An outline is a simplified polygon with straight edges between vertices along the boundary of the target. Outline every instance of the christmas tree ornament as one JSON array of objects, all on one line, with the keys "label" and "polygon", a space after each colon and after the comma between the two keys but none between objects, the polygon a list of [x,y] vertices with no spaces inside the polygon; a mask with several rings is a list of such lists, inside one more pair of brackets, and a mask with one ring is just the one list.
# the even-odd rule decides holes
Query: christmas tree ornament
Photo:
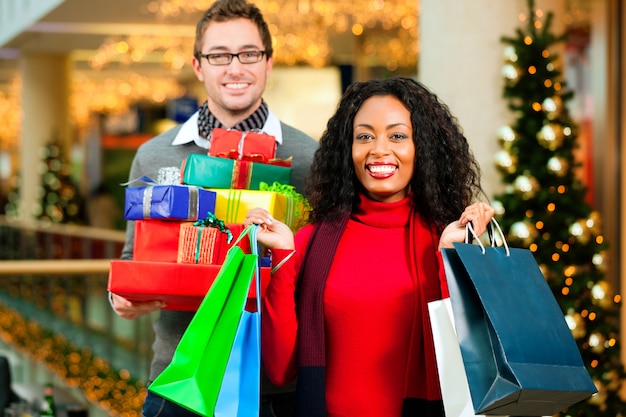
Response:
[{"label": "christmas tree ornament", "polygon": [[61,161],[57,159],[55,159],[50,161],[49,162],[49,170],[52,172],[57,173],[61,173],[62,165]]},{"label": "christmas tree ornament", "polygon": [[574,338],[577,339],[583,339],[586,335],[586,328],[584,320],[580,314],[572,310],[571,309],[565,317],[565,319],[571,331]]},{"label": "christmas tree ornament", "polygon": [[589,336],[588,342],[593,352],[597,353],[601,353],[603,352],[605,347],[604,345],[605,339],[603,335],[599,333],[595,332]]},{"label": "christmas tree ornament", "polygon": [[564,138],[563,128],[559,125],[554,123],[550,123],[543,126],[536,136],[539,144],[545,148],[553,151],[557,149],[562,145]]},{"label": "christmas tree ornament", "polygon": [[509,149],[513,143],[517,138],[515,131],[509,125],[505,125],[500,127],[497,131],[497,137],[501,146],[505,149]]},{"label": "christmas tree ornament", "polygon": [[[46,213],[50,220],[55,223],[60,223],[63,218],[63,212],[62,208],[58,205],[48,205],[46,208]],[[47,219],[42,219],[45,220]]]},{"label": "christmas tree ornament", "polygon": [[537,231],[533,225],[528,222],[524,221],[519,221],[512,224],[509,233],[511,237],[515,240],[521,242],[522,246],[527,246],[533,242],[537,235]]},{"label": "christmas tree ornament", "polygon": [[589,241],[590,237],[590,233],[586,226],[586,221],[581,219],[580,219],[570,225],[569,230],[570,234],[580,243],[585,244]]},{"label": "christmas tree ornament", "polygon": [[519,77],[519,72],[518,68],[513,65],[509,64],[505,64],[501,69],[501,73],[504,78],[510,82],[516,81]]},{"label": "christmas tree ornament", "polygon": [[565,158],[557,156],[553,156],[548,160],[547,165],[548,171],[553,174],[559,177],[564,177],[567,173],[569,166],[568,162]]},{"label": "christmas tree ornament", "polygon": [[494,208],[496,216],[502,217],[505,213],[505,209],[504,206],[500,200],[492,200],[491,204],[492,208]]},{"label": "christmas tree ornament", "polygon": [[496,166],[501,172],[505,173],[512,174],[516,171],[517,163],[517,157],[512,155],[506,150],[499,150],[494,156],[494,161]]},{"label": "christmas tree ornament", "polygon": [[608,265],[606,259],[607,256],[606,251],[602,250],[592,256],[592,262],[597,270],[605,274],[608,269]]},{"label": "christmas tree ornament", "polygon": [[606,281],[602,280],[596,283],[591,289],[591,295],[593,304],[597,305],[603,308],[609,308],[613,303],[613,295],[611,290],[611,286]]},{"label": "christmas tree ornament", "polygon": [[586,222],[586,225],[589,230],[595,235],[600,235],[602,230],[601,216],[599,212],[594,210],[590,214]]},{"label": "christmas tree ornament", "polygon": [[563,104],[562,99],[558,96],[554,96],[552,97],[547,97],[542,103],[542,109],[546,115],[549,120],[553,120],[559,117],[561,113],[563,108]]},{"label": "christmas tree ornament", "polygon": [[573,132],[572,131],[572,127],[565,125],[563,127],[563,133],[565,137],[567,137],[571,136]]},{"label": "christmas tree ornament", "polygon": [[37,204],[34,204],[31,210],[31,212],[34,217],[38,217],[43,214],[43,206],[39,203],[35,203]]},{"label": "christmas tree ornament", "polygon": [[516,178],[513,183],[514,188],[516,193],[521,195],[524,200],[527,200],[535,197],[536,193],[540,188],[538,182],[534,176],[526,174],[527,175],[521,175]]},{"label": "christmas tree ornament", "polygon": [[518,58],[515,47],[511,45],[505,47],[503,52],[503,56],[505,60],[505,62],[509,62],[512,63],[517,62]]}]

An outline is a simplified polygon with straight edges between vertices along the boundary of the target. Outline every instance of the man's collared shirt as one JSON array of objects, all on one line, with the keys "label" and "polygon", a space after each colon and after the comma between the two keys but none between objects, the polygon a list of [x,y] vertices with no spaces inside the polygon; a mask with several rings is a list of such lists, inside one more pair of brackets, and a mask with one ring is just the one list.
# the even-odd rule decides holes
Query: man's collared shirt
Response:
[{"label": "man's collared shirt", "polygon": [[[198,131],[198,118],[199,112],[195,112],[188,120],[183,123],[172,142],[172,145],[180,145],[195,142],[197,146],[207,149],[210,147],[210,140],[201,137]],[[282,144],[282,131],[280,121],[276,115],[270,110],[266,121],[263,127],[262,132],[275,137],[278,146]]]}]

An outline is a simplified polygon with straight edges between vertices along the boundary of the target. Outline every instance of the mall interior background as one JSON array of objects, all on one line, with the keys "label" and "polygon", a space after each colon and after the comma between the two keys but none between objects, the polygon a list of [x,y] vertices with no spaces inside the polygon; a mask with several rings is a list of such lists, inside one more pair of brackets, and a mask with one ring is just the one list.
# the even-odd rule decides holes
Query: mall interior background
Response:
[{"label": "mall interior background", "polygon": [[[189,66],[195,22],[211,1],[139,0],[112,0],[105,2],[78,0],[44,0],[40,1],[0,0],[0,165],[0,215],[5,213],[5,204],[20,182],[33,191],[41,182],[42,173],[37,168],[41,150],[50,140],[59,140],[72,167],[72,177],[87,205],[103,183],[120,211],[107,211],[113,218],[84,220],[85,225],[109,227],[122,234],[123,187],[135,148],[146,139],[180,121],[205,97]],[[318,138],[346,85],[353,81],[399,75],[417,78],[442,97],[459,119],[483,169],[486,189],[490,195],[502,188],[493,158],[498,148],[497,129],[512,118],[501,97],[504,46],[499,39],[521,25],[520,16],[527,12],[526,0],[485,0],[466,2],[455,0],[271,1],[259,1],[276,38],[276,63],[264,98],[283,120]],[[624,95],[621,81],[623,8],[618,0],[537,0],[536,7],[556,13],[555,30],[569,34],[560,51],[567,83],[575,94],[569,108],[579,125],[581,175],[591,191],[591,201],[602,213],[612,253],[611,281],[618,291],[623,284],[620,259],[622,246],[620,145],[624,130],[620,115]],[[40,203],[34,191],[21,194],[21,220],[28,220],[33,207]],[[51,117],[66,121],[60,125],[50,122]]]}]

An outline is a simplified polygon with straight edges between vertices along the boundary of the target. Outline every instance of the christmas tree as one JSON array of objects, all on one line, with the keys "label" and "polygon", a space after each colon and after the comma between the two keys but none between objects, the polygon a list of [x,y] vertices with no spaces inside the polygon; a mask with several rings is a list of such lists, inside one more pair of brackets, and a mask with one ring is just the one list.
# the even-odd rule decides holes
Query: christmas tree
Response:
[{"label": "christmas tree", "polygon": [[42,149],[40,172],[42,176],[42,182],[37,194],[41,197],[40,203],[35,209],[34,215],[37,219],[54,223],[73,224],[85,224],[84,202],[74,181],[71,176],[71,166],[66,162],[63,148],[55,142],[51,142]]},{"label": "christmas tree", "polygon": [[607,245],[602,234],[601,217],[586,200],[588,190],[580,176],[581,161],[574,156],[577,145],[577,127],[566,106],[573,95],[562,78],[555,46],[566,39],[564,34],[557,36],[550,31],[553,15],[534,8],[534,0],[528,0],[529,12],[523,28],[518,28],[514,37],[503,37],[505,63],[501,71],[505,81],[503,94],[515,119],[511,125],[501,127],[497,134],[501,147],[494,159],[505,185],[504,191],[494,199],[499,221],[510,245],[531,249],[565,315],[566,320],[579,347],[585,364],[598,389],[598,394],[561,412],[561,416],[582,417],[625,416],[626,402],[619,395],[626,373],[620,361],[619,317],[621,300],[605,277],[608,262]]}]

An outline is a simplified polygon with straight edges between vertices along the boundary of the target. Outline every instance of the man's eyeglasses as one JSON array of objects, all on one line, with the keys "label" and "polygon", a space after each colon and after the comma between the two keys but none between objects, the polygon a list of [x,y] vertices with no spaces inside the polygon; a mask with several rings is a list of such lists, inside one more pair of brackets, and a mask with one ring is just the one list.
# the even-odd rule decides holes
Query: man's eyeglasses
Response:
[{"label": "man's eyeglasses", "polygon": [[232,53],[220,53],[200,54],[200,57],[206,58],[209,64],[218,66],[227,65],[231,63],[234,57],[237,57],[240,63],[245,64],[251,64],[260,62],[265,54],[265,51],[245,51],[234,54]]}]

